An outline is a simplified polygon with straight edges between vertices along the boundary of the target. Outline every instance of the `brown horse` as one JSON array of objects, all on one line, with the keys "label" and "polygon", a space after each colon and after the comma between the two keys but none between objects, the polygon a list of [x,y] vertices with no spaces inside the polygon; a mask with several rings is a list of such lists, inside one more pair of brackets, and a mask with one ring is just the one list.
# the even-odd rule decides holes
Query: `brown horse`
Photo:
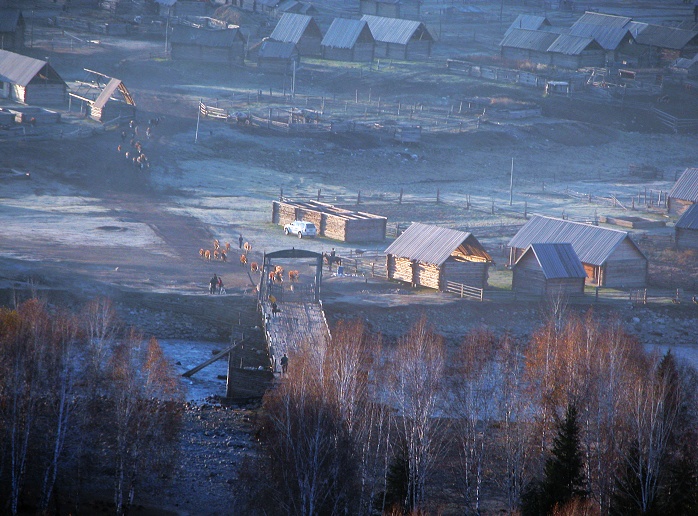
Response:
[{"label": "brown horse", "polygon": [[204,253],[204,259],[208,261],[212,260],[211,259],[211,251],[209,250],[205,250]]},{"label": "brown horse", "polygon": [[215,239],[214,240],[214,250],[218,250],[220,246],[219,240]]},{"label": "brown horse", "polygon": [[246,255],[245,256],[244,254],[240,256],[240,264],[243,266],[247,264],[247,260]]},{"label": "brown horse", "polygon": [[259,270],[259,266],[257,262],[252,262],[251,265],[251,271],[254,272],[258,272]]},{"label": "brown horse", "polygon": [[299,278],[299,271],[295,270],[290,270],[288,273],[288,275],[289,281],[293,282],[297,282]]},{"label": "brown horse", "polygon": [[246,252],[250,252],[252,248],[251,244],[249,242],[245,242],[244,246],[243,247]]}]

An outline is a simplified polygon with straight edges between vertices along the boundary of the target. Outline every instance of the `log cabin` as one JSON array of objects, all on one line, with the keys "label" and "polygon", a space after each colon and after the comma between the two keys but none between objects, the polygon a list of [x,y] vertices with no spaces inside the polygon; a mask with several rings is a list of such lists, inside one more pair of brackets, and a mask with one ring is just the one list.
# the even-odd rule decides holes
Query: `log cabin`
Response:
[{"label": "log cabin", "polygon": [[62,105],[66,102],[67,84],[47,61],[40,60],[0,49],[0,98],[8,98],[23,104],[46,105]]},{"label": "log cabin", "polygon": [[692,205],[698,202],[698,168],[687,168],[681,175],[667,195],[667,209],[669,215],[681,215]]},{"label": "log cabin", "polygon": [[687,208],[675,225],[675,236],[676,246],[678,250],[698,250],[698,204],[694,204]]},{"label": "log cabin", "polygon": [[528,247],[516,262],[513,271],[513,290],[518,293],[542,296],[563,295],[568,296],[583,295],[586,277],[586,273],[581,261],[570,243],[534,243]]},{"label": "log cabin", "polygon": [[471,287],[484,288],[487,284],[489,266],[492,262],[492,258],[478,241],[471,233],[419,223],[414,223],[385,250],[387,264],[388,278],[406,282],[414,286],[423,286],[444,291],[448,282],[459,283]]},{"label": "log cabin", "polygon": [[632,240],[627,232],[598,226],[539,215],[534,215],[519,231],[508,244],[510,248],[509,265],[513,265],[528,247],[534,243],[570,243],[581,261],[587,274],[586,283],[602,287],[627,288],[637,288],[646,286],[647,281],[648,259]]}]

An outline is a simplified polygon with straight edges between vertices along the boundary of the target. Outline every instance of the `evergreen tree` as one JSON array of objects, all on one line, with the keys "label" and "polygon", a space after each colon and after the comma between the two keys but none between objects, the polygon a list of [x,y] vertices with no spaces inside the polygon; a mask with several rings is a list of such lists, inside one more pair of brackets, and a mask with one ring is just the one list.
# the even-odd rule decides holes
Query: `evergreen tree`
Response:
[{"label": "evergreen tree", "polygon": [[577,409],[573,404],[568,404],[564,420],[560,422],[557,433],[553,443],[552,455],[546,461],[544,469],[544,478],[541,491],[543,508],[547,512],[557,505],[562,506],[576,497],[586,497],[586,491],[583,485],[583,459],[580,447],[580,433]]}]

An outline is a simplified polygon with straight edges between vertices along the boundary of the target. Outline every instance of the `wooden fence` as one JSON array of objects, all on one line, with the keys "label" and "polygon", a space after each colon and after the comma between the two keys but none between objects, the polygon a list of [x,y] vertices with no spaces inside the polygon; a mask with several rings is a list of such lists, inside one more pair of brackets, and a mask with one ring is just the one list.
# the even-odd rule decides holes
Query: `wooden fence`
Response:
[{"label": "wooden fence", "polygon": [[678,117],[670,114],[655,107],[652,107],[651,110],[658,118],[662,124],[670,129],[675,133],[693,131],[698,129],[698,119],[692,118],[691,119]]},{"label": "wooden fence", "polygon": [[480,301],[484,301],[484,289],[474,287],[465,285],[457,282],[446,281],[445,292],[456,294],[463,298],[468,298],[477,299]]}]

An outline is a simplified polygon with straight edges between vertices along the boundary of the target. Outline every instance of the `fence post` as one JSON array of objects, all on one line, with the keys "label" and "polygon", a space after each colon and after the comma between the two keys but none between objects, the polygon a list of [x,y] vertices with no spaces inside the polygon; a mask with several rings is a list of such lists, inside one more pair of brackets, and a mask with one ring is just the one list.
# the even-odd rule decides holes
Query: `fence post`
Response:
[{"label": "fence post", "polygon": [[460,284],[460,296],[462,299],[464,295],[463,290],[463,284]]},{"label": "fence post", "polygon": [[491,210],[491,214],[494,215],[495,213],[495,203],[493,199],[492,201]]},{"label": "fence post", "polygon": [[357,200],[356,204],[359,205],[361,202],[361,192],[359,189],[357,196]]},{"label": "fence post", "polygon": [[321,194],[321,189],[318,189],[317,198],[317,202],[320,202]]},{"label": "fence post", "polygon": [[282,201],[283,201],[283,187],[280,188],[280,193],[279,200]]},{"label": "fence post", "polygon": [[398,204],[402,205],[403,193],[403,188],[401,188],[400,191],[399,195]]},{"label": "fence post", "polygon": [[440,190],[441,189],[437,188],[436,197],[436,204],[439,204],[440,202]]},{"label": "fence post", "polygon": [[524,219],[527,219],[527,201],[525,201],[524,204]]}]

